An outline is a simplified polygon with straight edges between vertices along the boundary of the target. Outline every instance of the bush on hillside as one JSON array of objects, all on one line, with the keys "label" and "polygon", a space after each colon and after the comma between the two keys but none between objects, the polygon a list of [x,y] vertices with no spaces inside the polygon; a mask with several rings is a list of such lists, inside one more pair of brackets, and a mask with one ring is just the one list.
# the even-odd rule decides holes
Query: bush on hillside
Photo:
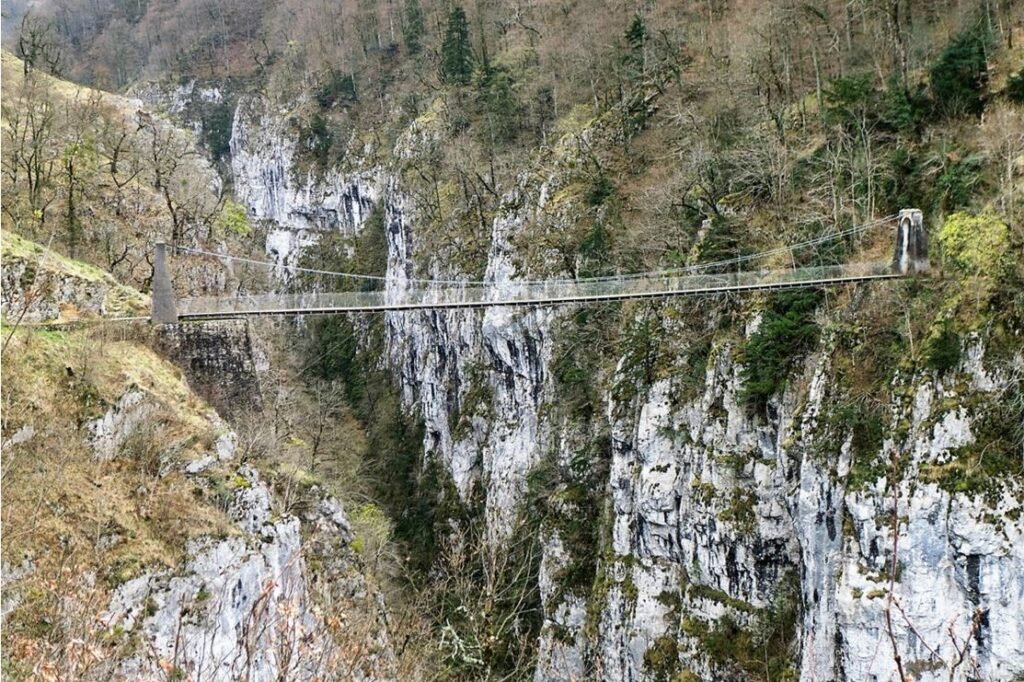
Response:
[{"label": "bush on hillside", "polygon": [[848,128],[854,128],[874,111],[876,104],[876,96],[873,84],[873,77],[871,73],[861,73],[835,79],[824,94],[824,113],[826,122]]},{"label": "bush on hillside", "polygon": [[358,100],[357,95],[355,80],[352,74],[331,69],[324,78],[314,92],[314,96],[319,106],[325,109],[330,108],[337,104],[353,103]]},{"label": "bush on hillside", "polygon": [[996,276],[1005,268],[1010,247],[1009,230],[1007,226],[997,215],[990,213],[982,213],[977,215],[961,212],[957,212],[948,217],[939,233],[939,240],[947,261],[968,274]]},{"label": "bush on hillside", "polygon": [[954,211],[969,205],[971,201],[978,193],[983,183],[984,158],[976,153],[959,158],[955,157],[944,164],[945,168],[936,179],[933,188],[935,199],[943,211]]},{"label": "bush on hillside", "polygon": [[960,337],[948,322],[942,326],[941,330],[929,339],[925,352],[925,361],[927,366],[941,374],[953,369],[959,364],[961,357],[961,344]]},{"label": "bush on hillside", "polygon": [[311,159],[322,168],[326,168],[330,161],[330,155],[334,141],[334,135],[326,118],[318,112],[313,115],[308,123],[300,132],[300,143]]},{"label": "bush on hillside", "polygon": [[987,60],[987,41],[985,35],[978,30],[971,30],[955,37],[944,50],[930,71],[931,87],[938,111],[947,116],[953,116],[967,114],[980,115],[984,107],[983,96],[988,83]]},{"label": "bush on hillside", "polygon": [[894,74],[888,80],[882,103],[883,107],[882,116],[884,123],[894,130],[903,133],[918,133],[930,114],[931,104],[924,85],[919,83],[914,89],[904,88],[898,77]]},{"label": "bush on hillside", "polygon": [[219,237],[230,235],[245,237],[251,234],[252,229],[245,206],[227,198],[222,206],[220,211],[213,223],[214,233]]},{"label": "bush on hillside", "polygon": [[1004,93],[1009,100],[1020,104],[1024,104],[1024,68],[1009,76]]},{"label": "bush on hillside", "polygon": [[744,398],[751,407],[763,409],[770,397],[785,387],[788,376],[798,361],[817,341],[819,329],[814,320],[814,313],[822,297],[819,290],[799,290],[774,295],[768,309],[764,312],[760,326],[747,342],[745,349],[745,361],[743,371],[744,385],[743,390]]}]

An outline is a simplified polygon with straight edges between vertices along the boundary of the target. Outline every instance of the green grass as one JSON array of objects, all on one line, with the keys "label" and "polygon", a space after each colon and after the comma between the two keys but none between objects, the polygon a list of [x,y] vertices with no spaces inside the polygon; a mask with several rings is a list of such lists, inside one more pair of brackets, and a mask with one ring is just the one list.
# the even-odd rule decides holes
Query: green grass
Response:
[{"label": "green grass", "polygon": [[[52,275],[82,280],[87,282],[105,286],[107,290],[104,306],[108,314],[128,316],[143,315],[148,311],[149,305],[148,297],[135,289],[120,284],[109,274],[89,264],[63,256],[52,248],[47,252],[44,246],[20,236],[10,230],[5,230],[2,239],[2,260],[5,267],[9,267],[20,261],[26,263],[26,269],[21,286],[31,289],[38,280],[40,268]],[[47,295],[44,290],[41,295]]]}]

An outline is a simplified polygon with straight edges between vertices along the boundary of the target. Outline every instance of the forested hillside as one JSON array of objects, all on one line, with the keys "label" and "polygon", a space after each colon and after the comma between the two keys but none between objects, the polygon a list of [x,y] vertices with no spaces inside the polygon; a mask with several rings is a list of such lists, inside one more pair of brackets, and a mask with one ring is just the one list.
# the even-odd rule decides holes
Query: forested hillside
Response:
[{"label": "forested hillside", "polygon": [[[157,238],[224,256],[174,259],[178,294],[363,288],[379,276],[389,293],[472,280],[500,289],[521,280],[588,277],[685,267],[771,252],[752,267],[788,267],[891,258],[894,214],[908,207],[924,211],[932,268],[928,277],[821,290],[548,307],[327,316],[247,327],[262,351],[263,418],[282,412],[300,446],[282,436],[256,460],[266,475],[298,457],[305,482],[339,496],[358,526],[353,548],[387,612],[387,653],[367,676],[465,680],[1012,680],[1024,675],[1024,352],[1024,6],[1011,0],[611,1],[256,0],[43,0],[5,6],[3,227],[90,263],[145,291],[152,283],[151,242]],[[370,277],[341,281],[288,271],[297,265]],[[242,438],[262,417],[249,414],[230,423]],[[783,253],[773,248],[833,236],[821,246]],[[273,261],[276,270],[228,260],[231,255]]]},{"label": "forested hillside", "polygon": [[[217,2],[79,3],[59,0],[5,22],[20,21],[29,39],[8,41],[16,53],[38,51],[39,69],[49,69],[38,42],[61,54],[56,69],[73,80],[145,95],[149,81],[189,83],[190,102],[171,105],[187,114],[215,159],[226,158],[237,97],[258,92],[287,108],[286,126],[300,144],[298,164],[315,172],[353,166],[388,149],[413,121],[428,125],[446,140],[421,158],[407,159],[403,170],[436,232],[457,234],[467,270],[483,265],[491,220],[500,207],[503,188],[562,137],[600,120],[605,139],[588,150],[574,180],[585,200],[578,227],[550,246],[570,261],[588,239],[608,241],[600,256],[615,266],[686,260],[700,221],[736,210],[759,210],[744,240],[787,229],[862,221],[907,205],[949,212],[969,204],[981,179],[1003,208],[1009,202],[1020,126],[1013,105],[1020,93],[1013,2],[830,3],[606,3],[597,12],[590,2],[477,3],[472,7],[420,2],[242,3]],[[193,93],[205,84],[217,89],[209,102]],[[962,128],[985,114],[981,126]],[[610,227],[608,239],[593,224]]]}]

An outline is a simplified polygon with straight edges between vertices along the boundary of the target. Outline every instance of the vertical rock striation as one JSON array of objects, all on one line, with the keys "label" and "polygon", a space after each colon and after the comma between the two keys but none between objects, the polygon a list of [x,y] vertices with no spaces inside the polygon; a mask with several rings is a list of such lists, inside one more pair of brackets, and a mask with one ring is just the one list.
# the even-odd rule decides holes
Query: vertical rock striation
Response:
[{"label": "vertical rock striation", "polygon": [[[1017,374],[985,364],[983,339],[973,340],[960,367],[942,381],[926,371],[894,378],[882,447],[869,455],[882,462],[901,461],[901,480],[889,481],[886,471],[851,484],[854,432],[835,427],[837,379],[827,333],[789,388],[770,400],[767,414],[755,415],[744,405],[736,336],[715,343],[696,389],[673,377],[687,367],[689,349],[660,338],[677,370],[645,386],[620,367],[617,380],[636,384],[630,398],[604,394],[612,437],[605,517],[607,543],[589,549],[599,559],[596,578],[586,595],[558,584],[574,552],[557,532],[545,532],[538,581],[545,614],[534,679],[750,679],[736,655],[770,656],[805,681],[890,679],[895,667],[884,610],[893,613],[893,637],[914,680],[1012,679],[1024,672],[1024,564],[1019,483],[1009,479],[996,496],[942,488],[933,474],[973,440],[983,406],[1020,375],[1021,356],[1014,359]],[[425,422],[424,455],[443,465],[464,500],[481,490],[491,539],[498,543],[513,531],[529,473],[550,452],[562,463],[571,461],[579,435],[567,420],[551,419],[553,330],[559,311],[492,308],[484,312],[437,311],[386,314],[387,360],[395,369],[406,407]],[[389,292],[424,285],[415,277],[458,278],[461,272],[420,246],[417,209],[398,172],[376,166],[349,175],[296,173],[295,148],[282,116],[249,101],[236,112],[232,148],[236,192],[254,216],[274,221],[267,249],[284,263],[314,242],[317,229],[358,230],[372,204],[382,205],[387,233]],[[554,212],[547,204],[563,181],[556,170],[544,178],[521,179],[494,220],[484,279],[497,287],[514,287],[524,256],[515,237]],[[396,165],[430,139],[415,123],[391,153]],[[770,639],[773,627],[790,627],[787,644]]]},{"label": "vertical rock striation", "polygon": [[286,113],[273,110],[265,100],[254,97],[241,99],[234,115],[230,145],[232,179],[237,200],[248,208],[251,219],[269,222],[271,227],[266,242],[266,252],[282,265],[295,265],[299,251],[315,244],[323,231],[339,231],[347,235],[357,234],[369,214],[370,208],[379,199],[377,173],[373,170],[345,175],[333,169],[299,168],[298,142],[291,133]]}]

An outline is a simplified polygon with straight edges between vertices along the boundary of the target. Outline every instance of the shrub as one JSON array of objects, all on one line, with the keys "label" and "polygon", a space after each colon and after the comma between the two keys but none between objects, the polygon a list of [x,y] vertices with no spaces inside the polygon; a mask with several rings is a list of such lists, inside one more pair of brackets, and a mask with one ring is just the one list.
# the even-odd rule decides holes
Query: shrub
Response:
[{"label": "shrub", "polygon": [[961,356],[961,343],[960,338],[950,324],[946,323],[939,332],[930,338],[925,353],[925,362],[928,367],[940,373],[944,373],[954,368],[959,364]]},{"label": "shrub", "polygon": [[366,503],[355,506],[350,512],[349,516],[355,535],[352,545],[354,550],[371,558],[375,558],[387,545],[393,534],[393,524],[389,516],[378,505],[371,503]]},{"label": "shrub", "polygon": [[698,645],[714,665],[738,673],[734,678],[758,682],[770,680],[796,680],[793,642],[796,636],[800,614],[800,603],[797,580],[793,573],[781,577],[770,605],[756,611],[745,627],[728,613],[709,625],[695,618],[684,620],[683,631],[697,638]]},{"label": "shrub", "polygon": [[593,206],[599,206],[613,193],[615,188],[613,183],[603,172],[596,177],[590,187],[586,188],[585,199],[588,205]]},{"label": "shrub", "polygon": [[695,262],[714,262],[733,258],[742,255],[741,238],[738,222],[717,215],[712,217],[709,226],[697,248]]},{"label": "shrub", "polygon": [[652,673],[654,679],[660,682],[671,682],[680,667],[678,645],[674,637],[670,635],[664,635],[657,638],[644,654],[644,665],[647,670]]},{"label": "shrub", "polygon": [[600,414],[603,402],[600,388],[598,384],[601,365],[613,348],[612,337],[617,319],[616,310],[610,306],[582,306],[560,324],[555,338],[559,340],[554,350],[551,362],[551,371],[555,393],[555,402],[562,413],[579,422],[589,422],[592,417]]},{"label": "shrub", "polygon": [[837,413],[837,417],[842,421],[843,426],[853,436],[850,443],[853,456],[850,466],[850,471],[846,479],[847,489],[855,491],[875,482],[889,471],[889,462],[881,456],[882,445],[886,437],[885,414],[882,408],[876,404],[861,402],[845,404]]},{"label": "shrub", "polygon": [[856,458],[872,458],[881,448],[884,440],[885,432],[884,413],[880,406],[865,401],[841,408],[841,415],[845,420],[852,435],[851,446]]},{"label": "shrub", "polygon": [[975,194],[983,180],[982,175],[983,163],[980,157],[972,155],[950,163],[936,180],[935,187],[938,202],[942,209],[948,211],[955,210],[968,205]]},{"label": "shrub", "polygon": [[660,318],[650,314],[639,317],[621,336],[623,354],[619,364],[616,380],[612,388],[612,399],[621,406],[626,405],[655,382],[656,368],[662,357],[664,350],[662,342],[664,331]]},{"label": "shrub", "polygon": [[906,206],[926,205],[926,190],[921,179],[921,163],[916,146],[899,144],[895,146],[885,155],[880,188],[886,207],[893,211]]},{"label": "shrub", "polygon": [[344,380],[346,397],[352,405],[357,405],[363,397],[365,388],[364,374],[359,371],[358,344],[358,337],[351,320],[346,316],[324,316],[314,323],[312,338],[314,356],[308,366],[312,375],[327,381],[331,381],[339,378]]},{"label": "shrub", "polygon": [[930,72],[931,87],[938,109],[947,116],[966,114],[980,115],[984,107],[982,97],[988,81],[986,55],[987,39],[981,31],[975,29],[961,34],[953,39],[944,50]]},{"label": "shrub", "polygon": [[578,274],[583,277],[589,277],[607,274],[608,270],[610,243],[610,234],[603,221],[597,220],[591,230],[584,237],[579,248],[579,261]]},{"label": "shrub", "polygon": [[314,97],[321,108],[329,108],[339,103],[351,103],[357,100],[356,84],[353,75],[331,69],[315,91]]},{"label": "shrub", "polygon": [[761,325],[748,341],[745,348],[744,382],[743,395],[749,406],[760,409],[764,407],[771,395],[785,387],[787,377],[797,362],[818,339],[818,328],[813,318],[814,312],[821,299],[821,292],[817,290],[801,290],[774,295],[768,309],[764,312]]},{"label": "shrub", "polygon": [[722,521],[732,524],[737,532],[747,536],[752,535],[756,529],[756,518],[755,514],[757,499],[753,492],[736,487],[732,492],[729,504],[718,517]]},{"label": "shrub", "polygon": [[319,113],[314,113],[307,126],[301,131],[300,138],[302,145],[310,154],[313,159],[322,167],[327,166],[331,149],[334,142],[334,136],[325,117]]},{"label": "shrub", "polygon": [[1024,68],[1009,76],[1004,93],[1009,100],[1020,104],[1024,104]]},{"label": "shrub", "polygon": [[918,131],[928,115],[931,104],[922,85],[918,85],[916,89],[912,91],[904,88],[900,82],[899,78],[894,75],[887,83],[883,104],[883,118],[886,124],[895,130],[907,133]]},{"label": "shrub", "polygon": [[872,74],[868,73],[863,73],[835,79],[825,93],[825,118],[827,122],[853,128],[875,105],[875,95]]},{"label": "shrub", "polygon": [[1010,248],[1008,227],[996,214],[988,213],[973,215],[958,211],[947,218],[939,234],[939,240],[946,258],[955,266],[968,273],[993,276],[1000,274],[1006,266]]},{"label": "shrub", "polygon": [[251,227],[246,209],[241,205],[229,199],[226,200],[214,222],[215,235],[233,235],[243,237],[248,236],[251,232]]}]

